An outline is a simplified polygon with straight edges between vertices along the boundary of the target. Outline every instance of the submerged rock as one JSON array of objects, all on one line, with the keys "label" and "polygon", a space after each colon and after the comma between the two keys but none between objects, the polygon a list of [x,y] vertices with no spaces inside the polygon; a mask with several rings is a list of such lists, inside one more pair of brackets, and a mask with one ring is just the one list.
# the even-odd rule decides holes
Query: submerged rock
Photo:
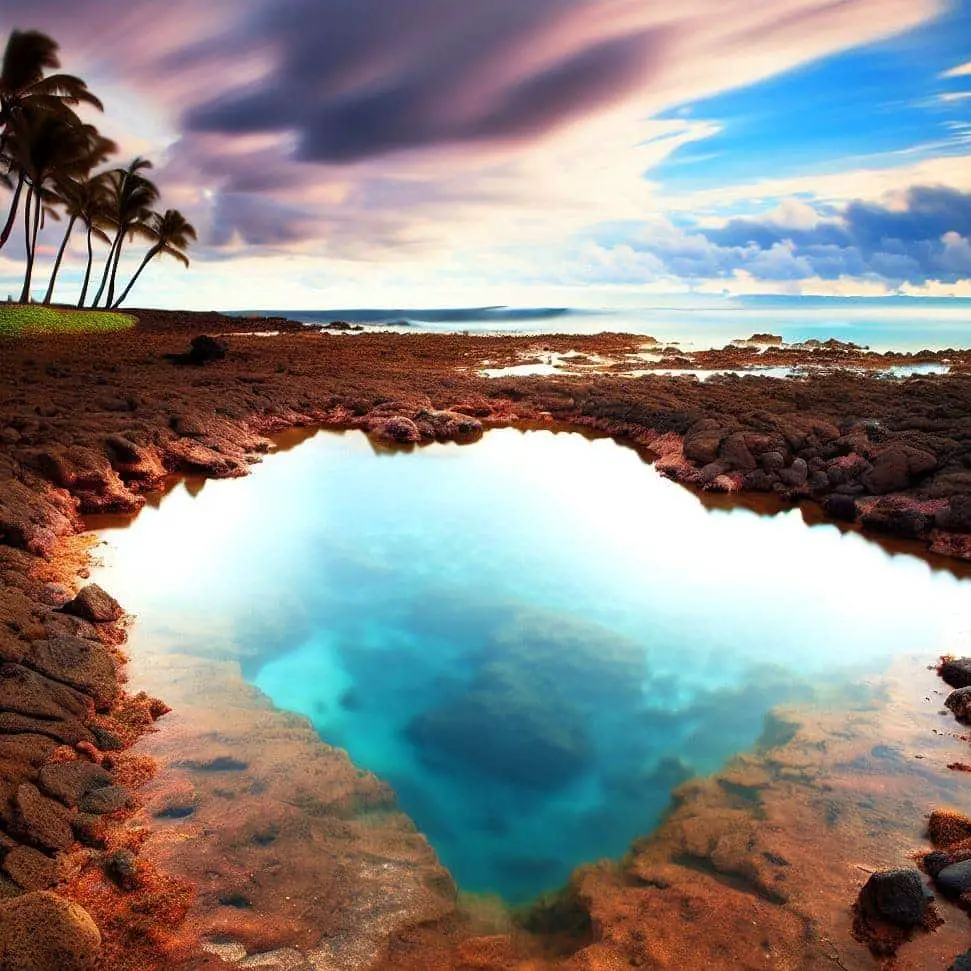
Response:
[{"label": "submerged rock", "polygon": [[907,928],[914,927],[922,920],[933,897],[924,885],[920,872],[915,869],[899,869],[873,873],[861,890],[859,900],[860,906],[867,916]]},{"label": "submerged rock", "polygon": [[97,963],[102,938],[97,927],[87,912],[77,905],[48,892],[38,892],[0,903],[0,967],[7,971],[91,971]]},{"label": "submerged rock", "polygon": [[946,867],[939,872],[935,878],[935,883],[944,894],[951,897],[958,897],[971,892],[971,860],[965,860]]}]

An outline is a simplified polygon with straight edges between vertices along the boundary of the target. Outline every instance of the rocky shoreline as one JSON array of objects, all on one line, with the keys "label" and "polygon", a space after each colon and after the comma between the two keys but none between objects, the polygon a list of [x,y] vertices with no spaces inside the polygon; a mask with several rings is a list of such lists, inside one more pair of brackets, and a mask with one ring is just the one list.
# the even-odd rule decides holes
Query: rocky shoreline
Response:
[{"label": "rocky shoreline", "polygon": [[[814,498],[828,516],[869,531],[920,542],[939,554],[971,560],[971,374],[963,373],[964,352],[919,355],[922,362],[947,359],[952,374],[892,380],[828,368],[790,382],[755,376],[696,381],[659,375],[630,376],[616,365],[644,352],[645,339],[622,335],[492,338],[455,335],[323,333],[285,322],[145,311],[136,330],[125,334],[26,337],[4,342],[0,371],[0,550],[4,700],[0,710],[2,860],[0,937],[7,948],[0,966],[81,968],[222,967],[242,959],[230,944],[203,952],[198,942],[216,939],[228,905],[217,895],[208,924],[198,922],[201,872],[182,873],[177,844],[159,842],[157,800],[179,813],[177,775],[168,768],[146,789],[154,759],[127,749],[167,709],[146,695],[123,692],[125,623],[118,606],[98,588],[73,593],[87,566],[81,514],[134,512],[173,475],[238,476],[272,446],[266,435],[291,427],[362,428],[379,444],[404,448],[435,440],[473,440],[490,426],[561,425],[608,434],[652,452],[662,473],[707,492],[772,494],[785,503]],[[759,948],[737,914],[756,919],[793,967],[831,966],[823,943],[806,944],[806,919],[849,931],[850,913],[836,917],[836,893],[825,916],[793,917],[793,906],[780,907],[778,878],[794,850],[767,844],[758,863],[748,842],[764,840],[766,828],[750,828],[755,794],[761,813],[815,814],[808,763],[795,773],[765,767],[805,742],[802,734],[766,759],[743,760],[714,782],[691,784],[664,829],[618,868],[596,867],[580,873],[567,893],[510,930],[504,918],[459,917],[448,878],[378,784],[329,754],[307,729],[289,723],[286,736],[314,769],[303,783],[308,800],[321,779],[342,780],[336,805],[308,805],[291,825],[306,838],[308,821],[346,857],[300,879],[329,882],[328,901],[273,931],[236,906],[234,915],[280,966],[297,968],[307,926],[337,932],[335,913],[354,891],[349,858],[398,859],[403,868],[374,883],[372,898],[414,873],[413,893],[390,909],[377,944],[353,966],[512,968],[528,957],[536,968],[604,969],[631,963],[662,968],[678,950],[690,966],[703,958],[661,931],[672,915],[689,911],[705,923],[706,960],[725,962],[727,936],[736,940],[732,967],[760,967]],[[684,367],[763,365],[767,354],[786,354],[786,362],[856,366],[863,353],[840,347],[787,349],[749,346],[678,357]],[[553,354],[585,357],[570,374],[483,378],[482,369]],[[200,762],[211,780],[234,754],[207,751]],[[352,966],[317,946],[305,967]],[[944,932],[934,936],[953,957],[960,939]],[[842,870],[837,880],[844,904],[854,895]],[[900,363],[892,356],[867,356],[869,366]],[[843,966],[860,966],[865,949],[845,956]],[[861,836],[830,837],[830,851]],[[364,909],[359,924],[376,923],[375,912]],[[233,843],[212,850],[225,857]]]}]

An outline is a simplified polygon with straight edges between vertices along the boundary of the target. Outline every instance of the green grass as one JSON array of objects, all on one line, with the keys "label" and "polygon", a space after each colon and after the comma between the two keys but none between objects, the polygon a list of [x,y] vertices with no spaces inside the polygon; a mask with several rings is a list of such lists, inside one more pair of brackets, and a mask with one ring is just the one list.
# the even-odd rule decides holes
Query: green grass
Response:
[{"label": "green grass", "polygon": [[106,311],[70,310],[35,305],[7,304],[0,303],[0,336],[6,337],[29,333],[69,333],[108,332],[126,329],[135,326],[136,318],[126,314]]}]

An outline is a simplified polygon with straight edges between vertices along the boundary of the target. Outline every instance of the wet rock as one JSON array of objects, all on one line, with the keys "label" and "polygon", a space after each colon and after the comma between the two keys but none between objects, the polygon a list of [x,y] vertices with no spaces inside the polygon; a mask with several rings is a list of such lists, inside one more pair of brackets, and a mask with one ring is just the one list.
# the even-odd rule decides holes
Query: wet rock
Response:
[{"label": "wet rock", "polygon": [[132,891],[138,888],[138,871],[137,858],[130,850],[122,849],[108,854],[104,860],[103,867],[106,875],[122,889],[128,891]]},{"label": "wet rock", "polygon": [[69,807],[76,807],[90,791],[112,785],[112,777],[107,771],[98,765],[88,762],[77,761],[51,764],[43,767],[39,773],[38,784],[45,793],[57,799]]},{"label": "wet rock", "polygon": [[897,444],[889,446],[878,454],[874,460],[872,469],[864,476],[863,481],[868,490],[875,495],[881,495],[906,489],[914,482],[937,468],[937,458],[929,452],[909,446]]},{"label": "wet rock", "polygon": [[87,912],[77,905],[46,891],[26,895],[0,904],[0,966],[5,971],[93,971],[98,961],[101,938],[97,927]]},{"label": "wet rock", "polygon": [[941,870],[935,878],[935,885],[946,895],[952,897],[959,897],[964,894],[971,892],[971,860],[955,863]]},{"label": "wet rock", "polygon": [[956,719],[961,722],[967,724],[971,724],[971,685],[954,690],[948,697],[945,702],[946,707],[952,711]]},{"label": "wet rock", "polygon": [[915,869],[898,869],[873,873],[869,878],[860,893],[859,901],[861,909],[870,917],[904,927],[913,927],[920,923],[933,897],[925,887],[920,872]]},{"label": "wet rock", "polygon": [[95,584],[88,584],[80,590],[75,598],[64,605],[62,609],[67,613],[80,617],[93,623],[106,623],[119,620],[122,616],[123,612],[118,602],[99,586]]},{"label": "wet rock", "polygon": [[945,868],[954,862],[949,854],[938,851],[926,854],[922,860],[924,868],[928,875],[934,878]]},{"label": "wet rock", "polygon": [[928,834],[933,846],[946,848],[971,838],[971,817],[954,811],[945,809],[932,811],[928,825]]},{"label": "wet rock", "polygon": [[12,828],[15,835],[26,841],[53,851],[69,849],[73,842],[73,835],[70,823],[70,813],[58,802],[45,796],[31,783],[22,783],[17,789],[13,802]]},{"label": "wet rock", "polygon": [[128,789],[118,786],[106,786],[88,791],[80,800],[79,807],[82,812],[103,815],[119,811],[131,807],[131,794]]},{"label": "wet rock", "polygon": [[961,688],[971,686],[971,658],[965,657],[963,658],[948,658],[943,660],[938,669],[938,674],[951,688]]},{"label": "wet rock", "polygon": [[[57,864],[53,859],[30,847],[20,845],[7,853],[3,860],[3,869],[24,891],[45,890],[55,885],[58,879]],[[0,959],[0,967],[2,967],[2,959]]]},{"label": "wet rock", "polygon": [[825,497],[822,504],[827,515],[833,519],[848,522],[855,522],[857,514],[857,505],[854,497],[837,493],[833,493]]},{"label": "wet rock", "polygon": [[419,411],[415,418],[415,423],[424,438],[433,439],[443,441],[474,438],[480,436],[483,431],[482,423],[477,419],[471,416],[448,410],[426,410]]},{"label": "wet rock", "polygon": [[375,419],[368,423],[368,433],[374,437],[399,444],[414,444],[420,442],[422,437],[418,427],[413,420],[404,416],[391,416],[393,417]]}]

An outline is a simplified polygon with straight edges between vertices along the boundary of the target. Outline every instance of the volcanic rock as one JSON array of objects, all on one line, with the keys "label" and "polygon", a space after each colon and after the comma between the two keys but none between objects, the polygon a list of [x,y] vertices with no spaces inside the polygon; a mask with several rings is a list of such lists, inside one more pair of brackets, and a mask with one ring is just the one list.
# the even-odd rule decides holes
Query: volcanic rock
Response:
[{"label": "volcanic rock", "polygon": [[95,584],[88,584],[80,590],[76,597],[63,606],[64,611],[95,623],[106,623],[119,620],[123,612],[118,602],[99,586]]},{"label": "volcanic rock", "polygon": [[101,938],[97,926],[82,908],[49,892],[28,894],[0,904],[0,967],[8,971],[92,971],[98,960]]},{"label": "volcanic rock", "polygon": [[[3,860],[3,869],[20,887],[27,891],[45,890],[57,883],[57,866],[54,860],[33,848],[25,846],[18,846],[7,853]],[[4,966],[0,958],[0,967]]]},{"label": "volcanic rock", "polygon": [[933,897],[925,887],[920,872],[915,869],[899,869],[872,873],[860,893],[859,902],[861,908],[868,916],[904,927],[915,927],[922,919]]},{"label": "volcanic rock", "polygon": [[962,688],[971,686],[971,658],[965,657],[963,658],[948,658],[943,660],[938,669],[938,674],[951,688]]},{"label": "volcanic rock", "polygon": [[894,444],[885,449],[876,456],[872,468],[864,477],[864,483],[870,492],[876,495],[880,495],[905,489],[922,476],[935,470],[937,466],[937,458],[929,452],[906,445]]},{"label": "volcanic rock", "polygon": [[131,794],[128,789],[118,786],[106,786],[88,791],[80,801],[79,807],[82,812],[101,815],[113,813],[129,807],[131,803]]},{"label": "volcanic rock", "polygon": [[946,707],[954,713],[956,719],[963,723],[971,723],[971,685],[954,690],[948,697],[945,702]]},{"label": "volcanic rock", "polygon": [[69,807],[76,807],[91,790],[103,788],[111,785],[112,777],[106,770],[93,763],[82,761],[49,764],[41,769],[38,782],[41,789],[47,794],[59,800]]},{"label": "volcanic rock", "polygon": [[13,802],[12,830],[16,836],[53,851],[69,849],[73,842],[73,835],[70,824],[70,813],[59,803],[41,794],[35,786],[25,782],[18,787]]},{"label": "volcanic rock", "polygon": [[955,863],[941,870],[934,879],[938,888],[945,894],[952,897],[959,897],[964,894],[971,892],[971,860]]},{"label": "volcanic rock", "polygon": [[103,865],[105,873],[120,887],[124,890],[129,891],[135,890],[138,885],[137,859],[132,851],[125,849],[121,849],[109,854],[105,859]]}]

